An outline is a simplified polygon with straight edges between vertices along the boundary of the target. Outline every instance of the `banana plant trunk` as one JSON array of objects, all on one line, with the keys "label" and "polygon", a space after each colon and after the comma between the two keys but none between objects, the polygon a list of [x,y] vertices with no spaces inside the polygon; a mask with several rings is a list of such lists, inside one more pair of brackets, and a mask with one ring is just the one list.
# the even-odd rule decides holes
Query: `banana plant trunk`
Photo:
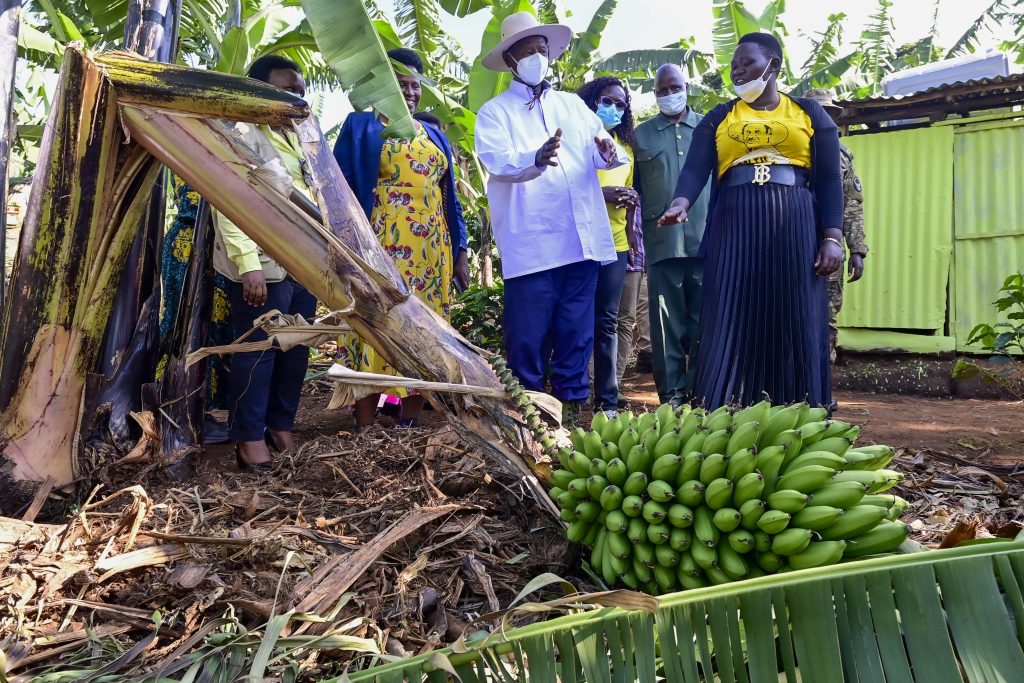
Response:
[{"label": "banana plant trunk", "polygon": [[[327,225],[317,223],[295,205],[268,201],[259,169],[266,163],[245,146],[228,123],[145,107],[122,105],[122,118],[131,136],[187,182],[235,224],[239,225],[262,249],[333,310],[346,310],[346,321],[397,370],[426,380],[500,388],[501,384],[488,363],[448,323],[412,295],[376,239],[315,121],[307,116],[295,129],[305,152],[309,170],[320,195],[318,203]],[[546,478],[551,468],[505,401],[480,397],[428,394],[428,399],[447,416],[463,436],[505,464],[511,464],[547,505],[549,501],[540,489],[537,478]]]},{"label": "banana plant trunk", "polygon": [[[13,138],[13,107],[18,35],[20,23],[21,0],[0,0],[0,118],[0,185],[0,215],[6,222],[6,208],[8,188],[10,145]],[[0,277],[0,312],[4,307],[7,294],[6,277]],[[0,265],[6,261],[6,239],[0,239]]]},{"label": "banana plant trunk", "polygon": [[96,371],[116,292],[139,222],[146,213],[159,165],[139,144],[125,141],[119,121],[116,98],[103,71],[75,49],[67,49],[55,100],[46,124],[11,281],[11,290],[15,292],[4,312],[0,358],[0,442],[5,458],[0,464],[0,510],[16,509],[32,492],[23,482],[53,478],[58,485],[67,485],[80,475],[79,426],[87,374]]},{"label": "banana plant trunk", "polygon": [[[269,86],[238,77],[143,60],[123,52],[91,56],[72,48],[65,55],[60,91],[47,126],[16,268],[17,297],[6,313],[0,371],[0,441],[7,459],[0,466],[0,508],[10,507],[17,494],[25,494],[25,483],[52,476],[61,487],[73,481],[81,471],[77,435],[86,375],[98,362],[101,338],[113,311],[114,285],[121,277],[140,218],[147,212],[160,162],[169,167],[249,236],[331,309],[343,311],[349,323],[399,372],[432,381],[504,388],[485,358],[438,315],[413,296],[374,235],[305,102]],[[523,485],[554,516],[558,512],[539,484],[550,476],[550,461],[510,401],[480,396],[431,394],[427,396],[466,440],[478,446],[497,465],[518,475]],[[322,218],[315,220],[266,179],[265,162],[243,142],[236,125],[227,119],[293,128],[304,150]]]},{"label": "banana plant trunk", "polygon": [[[89,438],[96,442],[109,441],[122,448],[131,442],[131,412],[139,409],[140,396],[139,385],[152,381],[157,367],[159,334],[158,317],[154,318],[160,307],[159,269],[166,213],[166,195],[165,174],[161,173],[153,190],[148,211],[140,220],[124,272],[118,285],[113,314],[105,336],[98,372],[104,376],[89,383],[98,389],[87,393],[87,406],[97,406],[96,420],[89,429]],[[157,62],[173,62],[176,54],[177,34],[181,11],[181,0],[131,0],[128,5],[124,42],[124,48]]]}]

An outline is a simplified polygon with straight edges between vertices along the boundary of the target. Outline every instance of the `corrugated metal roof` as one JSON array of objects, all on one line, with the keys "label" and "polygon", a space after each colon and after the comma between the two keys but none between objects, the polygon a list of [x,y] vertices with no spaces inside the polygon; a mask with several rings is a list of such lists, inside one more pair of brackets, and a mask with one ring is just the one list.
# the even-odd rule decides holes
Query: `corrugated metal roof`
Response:
[{"label": "corrugated metal roof", "polygon": [[962,81],[933,87],[908,95],[884,96],[851,100],[837,100],[838,104],[845,108],[853,108],[880,103],[890,103],[920,99],[933,99],[936,95],[949,96],[954,96],[965,93],[986,92],[1004,92],[1015,90],[1024,89],[1024,73],[1005,76],[967,81]]},{"label": "corrugated metal roof", "polygon": [[884,96],[854,100],[836,101],[844,109],[838,121],[842,125],[865,123],[877,123],[881,121],[927,117],[938,121],[950,114],[1001,107],[1024,103],[1024,73],[1012,75],[937,86],[907,96]]}]

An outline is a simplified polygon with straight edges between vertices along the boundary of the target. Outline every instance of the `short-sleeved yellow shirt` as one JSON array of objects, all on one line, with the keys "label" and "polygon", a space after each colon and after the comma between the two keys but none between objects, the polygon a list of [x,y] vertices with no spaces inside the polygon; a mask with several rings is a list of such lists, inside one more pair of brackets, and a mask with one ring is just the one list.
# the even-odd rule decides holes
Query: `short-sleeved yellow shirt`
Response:
[{"label": "short-sleeved yellow shirt", "polygon": [[[623,164],[613,169],[597,169],[597,174],[602,187],[632,187],[634,161],[632,149],[617,136],[613,134],[616,141],[625,152],[627,158]],[[614,242],[617,253],[625,252],[629,250],[628,238],[626,233],[627,227],[627,209],[606,203]]]},{"label": "short-sleeved yellow shirt", "polygon": [[811,167],[810,146],[813,131],[810,118],[789,96],[780,95],[780,104],[772,111],[758,111],[740,100],[732,109],[718,127],[716,133],[719,166],[718,173],[719,179],[732,167],[745,164],[768,164],[791,165],[807,168]]}]

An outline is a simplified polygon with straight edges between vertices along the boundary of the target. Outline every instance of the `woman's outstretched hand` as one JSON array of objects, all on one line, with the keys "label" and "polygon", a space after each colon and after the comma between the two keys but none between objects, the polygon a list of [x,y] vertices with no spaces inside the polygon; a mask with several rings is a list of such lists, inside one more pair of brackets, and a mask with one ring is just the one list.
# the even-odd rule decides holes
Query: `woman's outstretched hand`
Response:
[{"label": "woman's outstretched hand", "polygon": [[680,197],[673,200],[669,208],[658,220],[657,226],[668,226],[686,222],[688,218],[688,210],[690,207],[690,202],[685,198]]}]

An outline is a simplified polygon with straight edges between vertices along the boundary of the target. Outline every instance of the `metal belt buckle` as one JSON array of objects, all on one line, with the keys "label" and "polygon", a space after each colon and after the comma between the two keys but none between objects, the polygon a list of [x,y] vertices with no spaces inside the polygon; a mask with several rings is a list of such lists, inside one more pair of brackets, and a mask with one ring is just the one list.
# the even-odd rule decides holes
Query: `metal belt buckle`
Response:
[{"label": "metal belt buckle", "polygon": [[771,172],[770,165],[762,163],[753,164],[754,172],[754,176],[751,182],[760,186],[762,186],[771,180]]}]

